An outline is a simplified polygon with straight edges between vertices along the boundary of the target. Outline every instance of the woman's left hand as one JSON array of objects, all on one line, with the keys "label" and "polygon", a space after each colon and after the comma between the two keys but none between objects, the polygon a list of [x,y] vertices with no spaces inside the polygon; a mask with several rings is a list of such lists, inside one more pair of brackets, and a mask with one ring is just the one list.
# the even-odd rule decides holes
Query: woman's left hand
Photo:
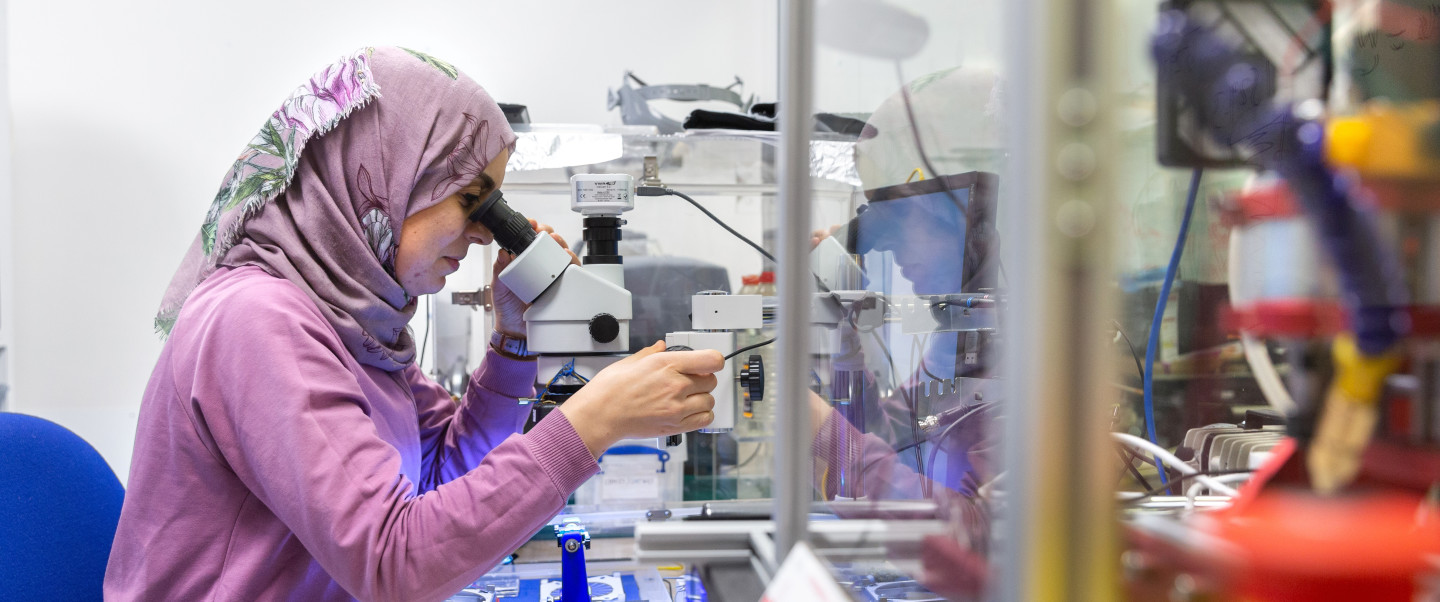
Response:
[{"label": "woman's left hand", "polygon": [[[523,315],[529,305],[520,299],[499,279],[499,275],[516,256],[500,248],[497,254],[492,276],[494,319],[494,330],[512,338],[526,338],[526,331]],[[530,218],[529,222],[536,232],[549,235],[564,248],[568,249],[568,245],[562,236],[555,234],[553,228]],[[579,259],[571,252],[572,264],[579,265]]]}]

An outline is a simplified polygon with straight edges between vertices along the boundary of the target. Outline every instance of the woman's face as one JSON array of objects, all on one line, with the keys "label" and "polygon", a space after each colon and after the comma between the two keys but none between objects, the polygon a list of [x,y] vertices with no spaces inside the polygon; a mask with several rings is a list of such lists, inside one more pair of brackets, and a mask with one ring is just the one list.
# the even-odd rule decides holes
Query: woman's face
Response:
[{"label": "woman's face", "polygon": [[494,237],[484,225],[468,221],[468,205],[464,195],[475,195],[481,198],[502,185],[510,150],[502,149],[477,178],[464,188],[435,205],[407,217],[403,223],[395,259],[395,270],[398,281],[411,297],[436,293],[444,287],[446,276],[456,271],[472,244],[489,244]]},{"label": "woman's face", "polygon": [[872,234],[862,234],[861,244],[871,250],[892,252],[894,265],[899,268],[900,276],[911,283],[913,292],[920,294],[935,294],[958,293],[962,286],[965,231],[957,222],[964,223],[963,218],[958,218],[949,201],[937,201],[929,199],[910,199],[872,203],[865,215],[871,220],[862,222]]}]

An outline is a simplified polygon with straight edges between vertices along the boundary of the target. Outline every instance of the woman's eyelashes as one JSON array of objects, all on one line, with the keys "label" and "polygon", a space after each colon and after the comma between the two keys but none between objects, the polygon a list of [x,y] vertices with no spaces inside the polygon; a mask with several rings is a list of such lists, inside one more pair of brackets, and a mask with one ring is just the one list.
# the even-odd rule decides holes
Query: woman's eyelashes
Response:
[{"label": "woman's eyelashes", "polygon": [[486,190],[481,190],[477,192],[463,191],[459,193],[461,208],[467,212],[475,210],[480,206],[488,191]]}]

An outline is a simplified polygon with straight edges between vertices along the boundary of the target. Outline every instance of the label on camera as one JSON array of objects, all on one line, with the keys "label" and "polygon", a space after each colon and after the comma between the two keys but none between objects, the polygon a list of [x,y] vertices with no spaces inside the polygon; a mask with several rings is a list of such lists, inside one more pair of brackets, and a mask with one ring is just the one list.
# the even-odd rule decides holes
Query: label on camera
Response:
[{"label": "label on camera", "polygon": [[617,182],[583,182],[576,185],[576,204],[580,205],[594,203],[630,203],[630,188]]}]

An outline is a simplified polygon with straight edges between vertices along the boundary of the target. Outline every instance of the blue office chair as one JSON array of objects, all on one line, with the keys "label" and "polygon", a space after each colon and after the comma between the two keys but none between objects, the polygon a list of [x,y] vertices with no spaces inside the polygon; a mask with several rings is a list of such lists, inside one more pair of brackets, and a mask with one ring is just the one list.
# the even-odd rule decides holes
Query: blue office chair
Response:
[{"label": "blue office chair", "polygon": [[0,413],[0,599],[11,601],[39,601],[100,600],[108,557],[116,530],[124,494],[123,486],[100,454],[76,434],[59,425],[37,417],[12,413]]}]

